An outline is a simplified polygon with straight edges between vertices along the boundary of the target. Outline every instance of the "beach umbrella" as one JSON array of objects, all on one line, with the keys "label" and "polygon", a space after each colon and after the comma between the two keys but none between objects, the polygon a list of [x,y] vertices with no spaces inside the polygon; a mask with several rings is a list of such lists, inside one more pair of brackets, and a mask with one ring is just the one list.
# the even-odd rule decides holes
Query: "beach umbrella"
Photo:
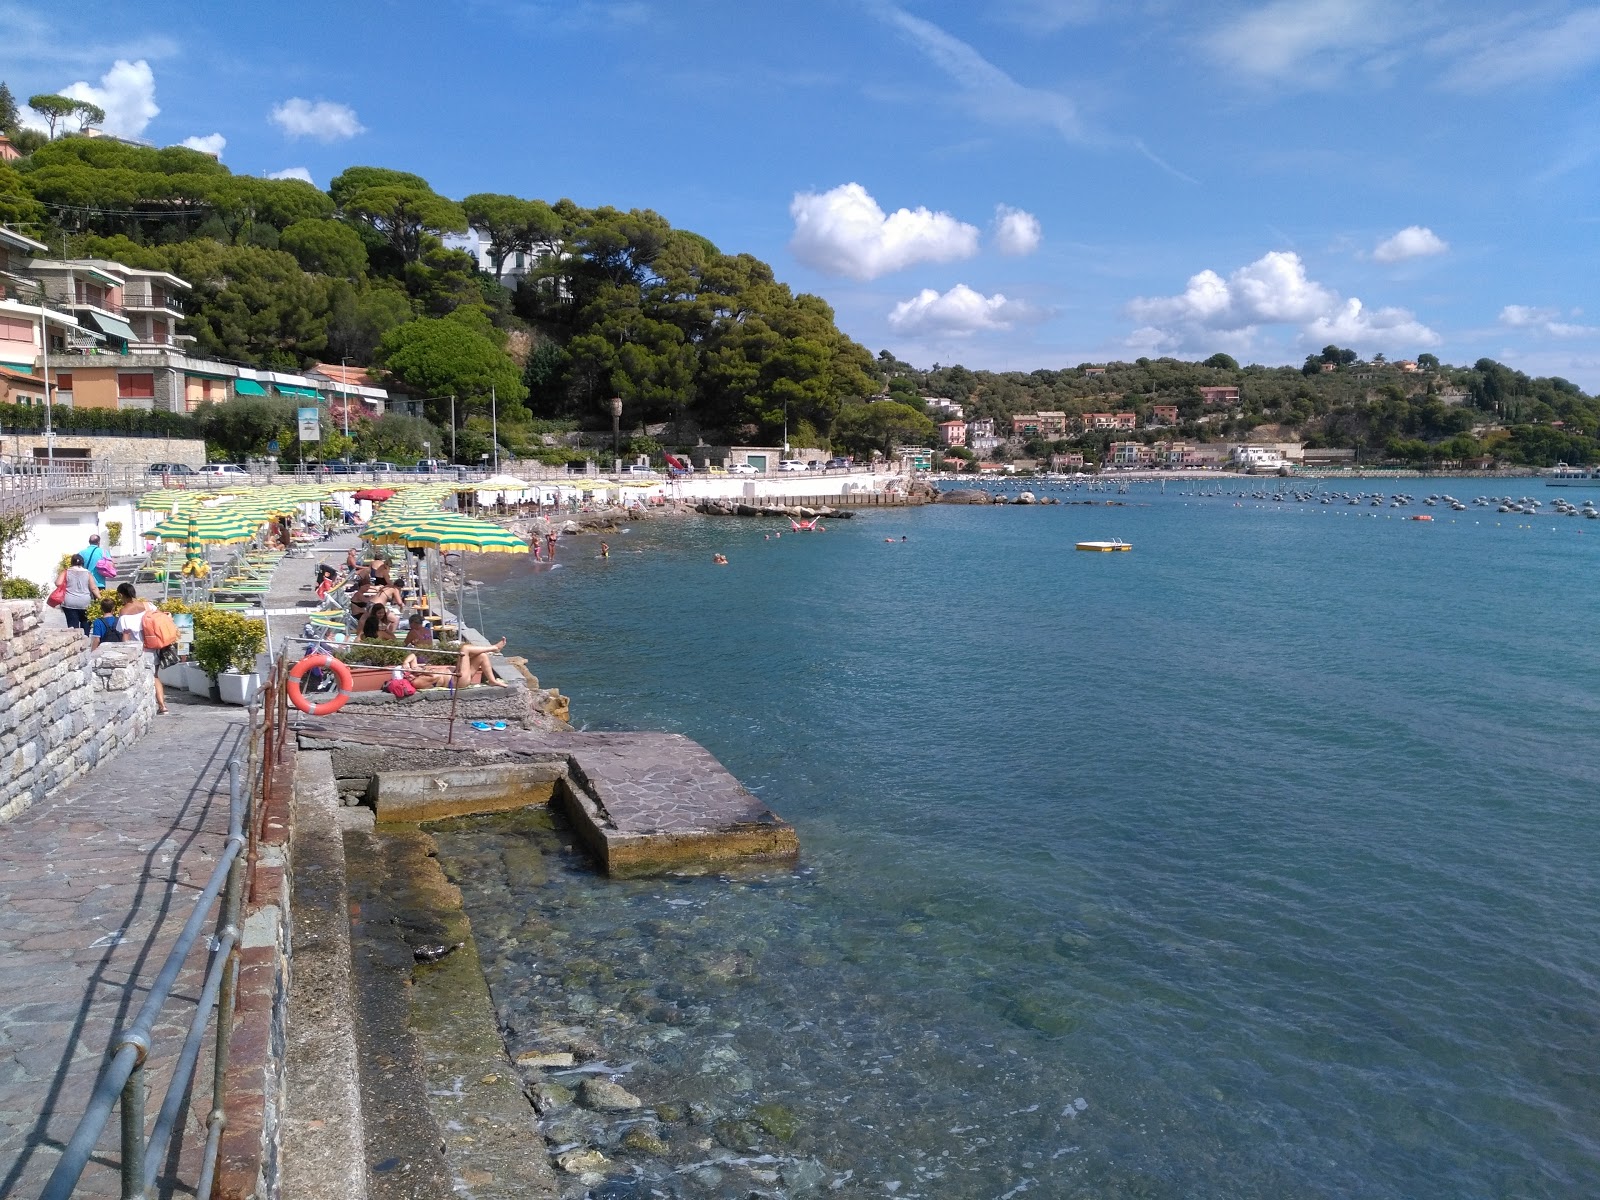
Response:
[{"label": "beach umbrella", "polygon": [[425,547],[447,552],[482,553],[526,553],[528,548],[525,540],[493,523],[450,514],[436,514],[431,517],[418,519],[381,530],[378,535],[387,541],[414,547]]},{"label": "beach umbrella", "polygon": [[146,493],[140,497],[135,506],[138,511],[171,513],[175,509],[185,509],[197,505],[206,497],[207,493],[168,489],[164,489]]},{"label": "beach umbrella", "polygon": [[252,514],[230,512],[225,509],[197,510],[177,514],[160,523],[146,535],[160,540],[188,542],[191,548],[211,544],[227,544],[248,541],[254,536],[261,522]]},{"label": "beach umbrella", "polygon": [[389,500],[396,495],[395,489],[377,487],[373,488],[364,488],[354,493],[352,499],[359,501],[369,501],[379,503]]}]

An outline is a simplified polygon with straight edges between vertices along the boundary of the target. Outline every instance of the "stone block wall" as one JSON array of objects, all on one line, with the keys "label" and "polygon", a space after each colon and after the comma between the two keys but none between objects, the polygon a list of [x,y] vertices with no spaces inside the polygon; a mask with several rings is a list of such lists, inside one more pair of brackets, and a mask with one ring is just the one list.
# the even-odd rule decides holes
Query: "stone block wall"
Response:
[{"label": "stone block wall", "polygon": [[40,600],[0,601],[0,823],[14,818],[36,801],[105,760],[148,730],[155,708],[154,689],[148,661],[141,647],[107,644],[91,655],[88,639],[78,630],[45,629]]},{"label": "stone block wall", "polygon": [[[170,437],[119,437],[56,431],[55,442],[56,451],[86,451],[90,464],[97,470],[143,469],[155,462],[180,462],[197,469],[207,461],[204,440]],[[31,461],[47,446],[43,434],[6,435],[5,450],[22,460]]]}]

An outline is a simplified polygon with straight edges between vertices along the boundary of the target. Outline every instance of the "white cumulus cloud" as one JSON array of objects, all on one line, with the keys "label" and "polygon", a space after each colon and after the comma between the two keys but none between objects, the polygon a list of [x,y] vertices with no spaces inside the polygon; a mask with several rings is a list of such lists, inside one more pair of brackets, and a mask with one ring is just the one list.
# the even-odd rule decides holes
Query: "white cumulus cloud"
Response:
[{"label": "white cumulus cloud", "polygon": [[1135,335],[1147,343],[1170,347],[1199,347],[1216,343],[1219,335],[1229,335],[1231,345],[1247,344],[1257,329],[1267,325],[1297,326],[1300,338],[1310,341],[1382,342],[1385,346],[1436,345],[1440,338],[1404,308],[1369,309],[1357,298],[1342,299],[1335,291],[1309,278],[1302,260],[1293,252],[1273,251],[1224,278],[1209,268],[1191,277],[1183,293],[1176,296],[1134,299],[1128,306],[1129,315],[1147,324]]},{"label": "white cumulus cloud", "polygon": [[[95,104],[106,112],[106,118],[100,127],[106,132],[120,137],[137,138],[161,110],[155,103],[155,83],[152,69],[144,59],[133,62],[118,58],[96,85],[79,80],[60,90],[62,96]],[[43,131],[48,127],[28,110],[22,108],[23,125]],[[76,128],[69,122],[68,129]]]},{"label": "white cumulus cloud", "polygon": [[1499,315],[1500,323],[1512,327],[1529,327],[1542,325],[1559,317],[1559,310],[1552,308],[1542,308],[1512,304],[1503,307]]},{"label": "white cumulus cloud", "polygon": [[292,138],[310,137],[323,142],[330,142],[352,138],[366,131],[353,109],[343,104],[326,100],[310,101],[296,96],[276,106],[270,111],[270,120]]},{"label": "white cumulus cloud", "polygon": [[205,136],[192,136],[184,139],[181,144],[186,147],[221,158],[227,139],[221,133],[213,133]]},{"label": "white cumulus cloud", "polygon": [[1042,229],[1038,218],[1029,212],[1002,204],[996,206],[993,238],[994,247],[1001,254],[1011,256],[1024,256],[1030,254],[1038,248],[1042,239]]},{"label": "white cumulus cloud", "polygon": [[985,296],[964,284],[958,284],[942,294],[931,288],[922,289],[917,296],[897,304],[888,317],[889,326],[899,333],[911,335],[932,334],[968,335],[974,332],[1009,329],[1015,322],[1033,320],[1038,314],[1024,302],[1010,300],[1001,293]]},{"label": "white cumulus cloud", "polygon": [[1448,252],[1449,244],[1427,227],[1413,225],[1401,230],[1378,244],[1373,252],[1373,258],[1380,263],[1392,263],[1414,258],[1439,255]]},{"label": "white cumulus cloud", "polygon": [[1430,346],[1440,344],[1440,337],[1407,310],[1395,307],[1367,309],[1359,299],[1353,297],[1346,300],[1333,312],[1311,322],[1303,332],[1310,342],[1381,344],[1387,346],[1415,345]]},{"label": "white cumulus cloud", "polygon": [[268,173],[267,178],[274,179],[295,179],[310,183],[315,183],[308,169],[301,166],[295,166]]},{"label": "white cumulus cloud", "polygon": [[797,192],[789,209],[796,226],[789,247],[798,260],[824,273],[865,281],[923,262],[947,262],[972,256],[978,250],[979,230],[946,213],[919,207],[886,214],[865,188],[853,181],[822,193]]},{"label": "white cumulus cloud", "polygon": [[1296,253],[1273,251],[1253,263],[1234,271],[1227,281],[1209,268],[1191,277],[1184,292],[1179,296],[1135,299],[1128,308],[1135,317],[1155,325],[1190,324],[1221,330],[1239,329],[1260,324],[1305,323],[1333,310],[1339,301],[1335,293],[1308,278],[1302,261]]},{"label": "white cumulus cloud", "polygon": [[1511,304],[1503,307],[1498,318],[1502,325],[1513,328],[1526,329],[1557,338],[1571,338],[1592,336],[1600,333],[1600,328],[1562,320],[1561,310],[1551,307],[1539,307]]}]

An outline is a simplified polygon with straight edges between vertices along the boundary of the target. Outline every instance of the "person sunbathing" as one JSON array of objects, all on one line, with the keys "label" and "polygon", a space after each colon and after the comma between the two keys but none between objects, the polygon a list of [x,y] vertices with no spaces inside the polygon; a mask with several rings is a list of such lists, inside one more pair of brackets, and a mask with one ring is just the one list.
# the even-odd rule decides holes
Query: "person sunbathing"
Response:
[{"label": "person sunbathing", "polygon": [[461,643],[457,670],[458,686],[466,687],[480,684],[503,687],[508,685],[496,677],[489,657],[505,647],[506,639],[502,637],[497,643],[489,646],[478,646]]},{"label": "person sunbathing", "polygon": [[447,687],[452,683],[453,675],[449,668],[436,664],[421,665],[415,653],[407,654],[402,662],[401,669],[409,681],[418,689]]}]

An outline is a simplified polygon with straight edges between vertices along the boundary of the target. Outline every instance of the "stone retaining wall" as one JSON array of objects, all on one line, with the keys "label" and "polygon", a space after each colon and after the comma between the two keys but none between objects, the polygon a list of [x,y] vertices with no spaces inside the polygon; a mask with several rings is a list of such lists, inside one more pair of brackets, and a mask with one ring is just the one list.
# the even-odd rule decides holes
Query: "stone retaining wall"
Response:
[{"label": "stone retaining wall", "polygon": [[[196,470],[206,462],[205,443],[200,439],[169,437],[125,437],[56,431],[54,443],[57,452],[87,452],[87,460],[95,469],[118,468],[144,468],[155,462],[180,462]],[[33,461],[46,447],[47,441],[43,434],[12,434],[5,438],[6,451],[25,461]],[[71,456],[81,460],[82,455],[75,453]]]},{"label": "stone retaining wall", "polygon": [[154,687],[146,656],[140,647],[107,644],[91,655],[88,639],[78,630],[45,629],[40,600],[0,601],[0,822],[11,820],[48,793],[89,770],[147,732],[155,710]]}]

